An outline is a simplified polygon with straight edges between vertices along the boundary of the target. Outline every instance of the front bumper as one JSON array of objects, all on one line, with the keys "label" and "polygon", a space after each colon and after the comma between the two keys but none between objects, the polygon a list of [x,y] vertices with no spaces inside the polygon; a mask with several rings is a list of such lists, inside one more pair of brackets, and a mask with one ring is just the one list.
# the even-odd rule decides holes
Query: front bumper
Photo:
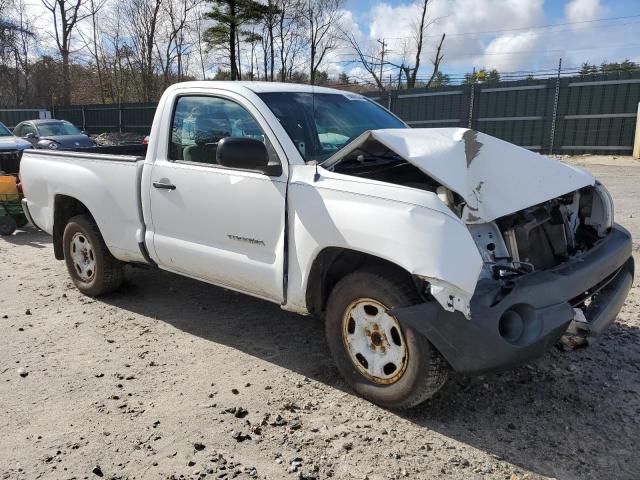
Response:
[{"label": "front bumper", "polygon": [[456,371],[468,374],[478,374],[509,369],[540,356],[559,341],[574,317],[574,307],[588,297],[592,299],[585,311],[588,335],[595,337],[613,322],[622,306],[633,281],[634,267],[631,236],[623,227],[615,225],[607,236],[591,250],[552,269],[536,272],[511,280],[507,284],[492,280],[480,281],[471,302],[471,315],[470,320],[459,312],[445,312],[436,301],[395,309],[390,312],[401,322],[408,325],[427,337]]}]

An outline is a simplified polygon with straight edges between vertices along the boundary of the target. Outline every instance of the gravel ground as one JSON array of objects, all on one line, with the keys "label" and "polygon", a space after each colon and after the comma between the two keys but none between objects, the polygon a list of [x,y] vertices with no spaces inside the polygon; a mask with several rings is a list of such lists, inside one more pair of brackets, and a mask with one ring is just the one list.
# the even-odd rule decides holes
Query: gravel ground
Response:
[{"label": "gravel ground", "polygon": [[[640,436],[640,289],[637,281],[618,319],[594,347],[566,352],[555,349],[540,361],[507,373],[479,378],[454,377],[434,399],[406,413],[387,412],[355,396],[342,381],[329,356],[321,322],[281,311],[277,306],[168,273],[129,269],[126,283],[118,293],[96,300],[83,296],[72,286],[62,262],[54,261],[50,237],[30,229],[0,239],[0,435],[0,479],[147,478],[391,479],[396,478],[533,479],[551,477],[567,479],[640,479],[638,443]],[[606,183],[616,200],[616,218],[640,239],[639,202],[640,166],[628,161],[622,166],[600,165],[592,159],[577,159]]]}]

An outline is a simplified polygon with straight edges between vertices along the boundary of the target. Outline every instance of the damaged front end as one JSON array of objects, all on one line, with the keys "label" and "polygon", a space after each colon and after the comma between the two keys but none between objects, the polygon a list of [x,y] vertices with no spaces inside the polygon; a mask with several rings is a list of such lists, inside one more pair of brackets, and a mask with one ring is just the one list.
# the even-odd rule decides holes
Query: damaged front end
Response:
[{"label": "damaged front end", "polygon": [[[324,163],[324,167],[340,173],[426,191],[436,196],[468,229],[482,259],[482,268],[474,289],[460,289],[446,274],[434,279],[416,272],[415,278],[425,303],[391,310],[392,314],[427,337],[457,372],[478,373],[507,369],[542,355],[566,333],[593,339],[614,321],[631,286],[634,271],[631,237],[625,229],[614,224],[613,204],[608,191],[587,172],[526,150],[485,134],[465,129],[396,129],[366,132]],[[458,269],[465,267],[450,258],[447,263]]]},{"label": "damaged front end", "polygon": [[579,345],[596,337],[614,321],[622,306],[633,281],[634,265],[631,253],[631,237],[625,229],[613,223],[613,207],[610,196],[603,186],[598,183],[487,223],[468,226],[484,262],[484,267],[469,306],[469,316],[459,309],[443,310],[434,302],[394,310],[393,314],[425,335],[435,345],[456,371],[473,374],[508,369],[539,356],[563,338],[573,346]]},{"label": "damaged front end", "polygon": [[604,186],[597,182],[594,186],[589,186],[484,224],[470,224],[469,229],[484,261],[483,278],[506,279],[533,272],[552,268],[568,260],[573,257],[589,250],[608,234],[613,225],[613,204],[610,195]]}]

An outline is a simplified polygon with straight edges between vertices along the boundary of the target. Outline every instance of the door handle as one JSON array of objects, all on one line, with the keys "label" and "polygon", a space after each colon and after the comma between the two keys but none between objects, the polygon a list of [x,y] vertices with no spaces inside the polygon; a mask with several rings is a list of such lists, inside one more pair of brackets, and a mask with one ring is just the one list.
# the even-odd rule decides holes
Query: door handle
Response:
[{"label": "door handle", "polygon": [[153,186],[156,188],[160,189],[175,190],[176,188],[176,186],[172,184],[159,182],[153,182]]}]

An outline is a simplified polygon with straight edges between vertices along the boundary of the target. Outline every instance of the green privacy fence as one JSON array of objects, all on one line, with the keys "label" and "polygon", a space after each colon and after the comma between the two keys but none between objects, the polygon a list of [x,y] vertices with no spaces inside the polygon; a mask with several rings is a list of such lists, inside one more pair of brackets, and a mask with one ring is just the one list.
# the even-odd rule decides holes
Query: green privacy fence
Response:
[{"label": "green privacy fence", "polygon": [[98,104],[71,106],[52,106],[52,112],[55,118],[67,120],[91,134],[98,134],[106,132],[129,132],[147,135],[150,131],[157,104],[156,102],[148,103]]},{"label": "green privacy fence", "polygon": [[617,154],[630,154],[632,150],[640,91],[640,73],[516,81],[487,84],[460,85],[434,89],[403,90],[366,94],[371,98],[388,108],[413,127],[468,127],[543,153],[573,154],[586,153]]},{"label": "green privacy fence", "polygon": [[51,114],[48,110],[38,109],[0,109],[0,122],[12,130],[19,122],[26,120],[51,118]]},{"label": "green privacy fence", "polygon": [[[452,127],[469,127],[542,153],[572,154],[591,153],[630,155],[632,150],[638,105],[640,101],[640,73],[616,74],[514,81],[489,84],[457,85],[434,89],[422,89],[369,92],[364,94],[386,107],[415,128]],[[53,117],[69,120],[90,133],[121,131],[149,134],[157,103],[133,104],[116,105],[88,105],[52,108]]]}]

